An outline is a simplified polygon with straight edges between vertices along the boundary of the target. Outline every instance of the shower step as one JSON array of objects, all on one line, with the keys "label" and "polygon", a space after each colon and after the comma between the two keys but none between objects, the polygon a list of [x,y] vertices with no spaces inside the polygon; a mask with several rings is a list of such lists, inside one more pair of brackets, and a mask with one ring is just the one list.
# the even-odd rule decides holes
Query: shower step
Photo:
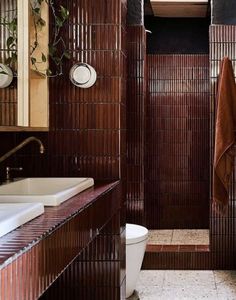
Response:
[{"label": "shower step", "polygon": [[[168,230],[158,229],[160,230],[154,229],[149,229],[149,235],[148,244],[152,245],[156,245],[167,246],[168,250],[170,251],[178,251],[178,249],[174,247],[173,246],[173,250],[171,249],[170,245],[177,246],[179,249],[179,246],[183,245],[184,246],[196,246],[209,245],[209,230],[207,229],[172,229]],[[189,249],[190,251],[193,250],[197,250],[195,249]]]},{"label": "shower step", "polygon": [[209,245],[154,245],[148,244],[146,250],[142,267],[142,269],[151,270],[210,270],[212,265],[212,260],[211,253]]}]

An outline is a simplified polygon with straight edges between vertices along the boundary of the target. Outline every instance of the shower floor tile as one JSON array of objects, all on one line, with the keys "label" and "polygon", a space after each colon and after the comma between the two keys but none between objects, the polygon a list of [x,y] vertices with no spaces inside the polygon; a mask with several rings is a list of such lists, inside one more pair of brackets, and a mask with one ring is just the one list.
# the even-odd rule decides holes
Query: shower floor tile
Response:
[{"label": "shower floor tile", "polygon": [[148,244],[154,244],[167,245],[171,244],[171,243],[173,236],[173,230],[149,230],[149,237]]},{"label": "shower floor tile", "polygon": [[139,279],[137,283],[135,294],[128,299],[131,300],[195,300],[202,300],[206,299],[217,300],[236,300],[236,271],[171,271],[145,270],[140,272]]},{"label": "shower floor tile", "polygon": [[182,230],[149,230],[149,235],[148,244],[151,245],[209,245],[209,230],[204,230],[194,229],[188,230],[190,229],[184,229]]}]

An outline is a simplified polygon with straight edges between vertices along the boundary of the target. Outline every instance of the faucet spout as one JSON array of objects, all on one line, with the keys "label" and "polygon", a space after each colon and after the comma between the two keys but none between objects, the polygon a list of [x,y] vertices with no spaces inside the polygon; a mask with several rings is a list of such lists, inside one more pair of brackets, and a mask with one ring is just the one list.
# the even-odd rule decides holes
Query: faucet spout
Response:
[{"label": "faucet spout", "polygon": [[33,141],[37,142],[39,145],[39,151],[42,155],[44,153],[45,149],[43,144],[40,139],[37,138],[32,136],[32,137],[27,138],[18,145],[0,157],[0,163],[2,162],[15,153],[29,143]]}]

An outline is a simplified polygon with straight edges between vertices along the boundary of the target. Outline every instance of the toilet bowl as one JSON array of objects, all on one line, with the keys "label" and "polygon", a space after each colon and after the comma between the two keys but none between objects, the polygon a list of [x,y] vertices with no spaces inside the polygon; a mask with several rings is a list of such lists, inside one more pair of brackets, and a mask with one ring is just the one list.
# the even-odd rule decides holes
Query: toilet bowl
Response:
[{"label": "toilet bowl", "polygon": [[126,298],[130,297],[133,294],[136,284],[141,267],[145,251],[147,241],[148,237],[148,232],[147,228],[139,225],[131,224],[126,224]]}]

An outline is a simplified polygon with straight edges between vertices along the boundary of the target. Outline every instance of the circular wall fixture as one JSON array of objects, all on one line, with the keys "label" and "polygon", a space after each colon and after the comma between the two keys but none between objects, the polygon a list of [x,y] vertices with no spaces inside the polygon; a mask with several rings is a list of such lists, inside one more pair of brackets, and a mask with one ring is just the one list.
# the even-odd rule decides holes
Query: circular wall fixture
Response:
[{"label": "circular wall fixture", "polygon": [[97,74],[94,68],[88,64],[84,63],[78,63],[74,65],[73,66],[70,71],[69,76],[70,79],[73,84],[78,87],[83,88],[88,88],[92,86],[93,86],[96,81],[97,77]]},{"label": "circular wall fixture", "polygon": [[13,79],[13,73],[11,69],[7,66],[1,63],[0,64],[0,88],[4,88],[8,87],[11,83]]}]

